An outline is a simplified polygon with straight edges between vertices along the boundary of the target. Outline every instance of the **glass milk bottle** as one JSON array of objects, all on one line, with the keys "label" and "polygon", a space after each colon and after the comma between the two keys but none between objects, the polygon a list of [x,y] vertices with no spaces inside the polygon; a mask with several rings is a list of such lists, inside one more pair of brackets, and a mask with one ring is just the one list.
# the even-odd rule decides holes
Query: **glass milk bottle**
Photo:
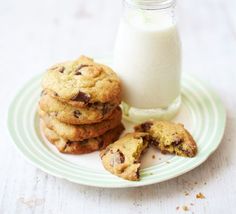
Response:
[{"label": "glass milk bottle", "polygon": [[118,73],[122,81],[123,87],[123,110],[126,116],[133,120],[140,121],[151,118],[166,119],[170,119],[178,111],[181,101],[180,97],[181,59],[181,46],[175,16],[175,0],[125,0],[123,17],[121,19],[115,46],[114,55],[114,67]]}]

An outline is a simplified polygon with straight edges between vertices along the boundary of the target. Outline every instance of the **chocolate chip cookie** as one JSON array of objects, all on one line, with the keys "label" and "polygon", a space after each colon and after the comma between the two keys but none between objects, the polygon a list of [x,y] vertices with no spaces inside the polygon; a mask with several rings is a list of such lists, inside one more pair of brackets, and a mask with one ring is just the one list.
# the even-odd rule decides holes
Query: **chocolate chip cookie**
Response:
[{"label": "chocolate chip cookie", "polygon": [[106,146],[118,139],[124,128],[122,124],[120,124],[116,127],[108,131],[99,137],[87,139],[82,141],[71,141],[67,139],[61,137],[54,131],[50,129],[42,122],[42,125],[43,131],[46,137],[51,143],[55,145],[58,150],[62,153],[73,154],[83,154],[92,152],[106,148]]},{"label": "chocolate chip cookie", "polygon": [[100,155],[101,157],[104,168],[113,174],[125,179],[135,181],[140,179],[139,173],[140,167],[140,157],[143,152],[148,145],[147,136],[149,135],[146,133],[140,133],[136,132],[138,133],[133,133],[127,134],[123,137],[117,141],[112,144],[109,145],[105,150],[101,151]]},{"label": "chocolate chip cookie", "polygon": [[44,111],[53,116],[60,121],[65,123],[74,124],[88,124],[101,122],[103,120],[107,119],[112,113],[116,107],[116,105],[114,105],[107,103],[96,103],[90,104],[85,108],[83,108],[75,107],[69,104],[65,103],[62,102],[50,96],[47,92],[43,91],[39,103],[40,108]]},{"label": "chocolate chip cookie", "polygon": [[42,81],[42,85],[43,89],[46,89],[49,94],[62,101],[70,104],[77,107],[82,107],[86,106],[91,103],[108,103],[114,105],[120,104],[121,100],[121,84],[119,79],[115,73],[112,69],[104,65],[94,62],[93,59],[83,56],[78,59],[73,61],[69,61],[64,63],[58,64],[48,69],[44,76]]},{"label": "chocolate chip cookie", "polygon": [[185,157],[193,157],[196,155],[197,151],[197,145],[190,133],[184,128],[184,125],[180,124],[176,124],[171,122],[163,121],[148,121],[146,122],[141,124],[135,127],[135,131],[140,132],[145,132],[149,134],[149,140],[150,144],[156,147],[163,153],[170,153]]},{"label": "chocolate chip cookie", "polygon": [[117,107],[109,118],[99,123],[92,124],[74,125],[63,123],[58,120],[54,117],[45,112],[40,109],[38,110],[40,116],[44,122],[47,127],[53,130],[57,134],[61,137],[67,139],[71,141],[81,141],[85,139],[97,137],[103,134],[109,130],[114,128],[120,124],[121,122],[122,113],[120,107]]}]

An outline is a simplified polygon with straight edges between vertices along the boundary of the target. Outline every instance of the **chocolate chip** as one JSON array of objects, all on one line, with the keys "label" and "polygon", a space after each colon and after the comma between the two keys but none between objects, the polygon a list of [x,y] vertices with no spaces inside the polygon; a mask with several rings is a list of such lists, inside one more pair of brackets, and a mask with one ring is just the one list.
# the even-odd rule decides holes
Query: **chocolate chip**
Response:
[{"label": "chocolate chip", "polygon": [[178,139],[174,141],[171,143],[173,146],[176,146],[180,144],[181,142],[182,144],[182,139]]},{"label": "chocolate chip", "polygon": [[142,124],[141,123],[141,127],[142,131],[146,132],[146,131],[150,130],[150,129],[153,124],[152,122],[146,122]]},{"label": "chocolate chip", "polygon": [[150,141],[152,137],[148,135],[145,136],[139,137],[138,138],[138,139],[141,138],[144,140],[142,141]]},{"label": "chocolate chip", "polygon": [[152,145],[155,146],[159,146],[159,142],[157,140],[153,139],[150,141],[151,146]]},{"label": "chocolate chip", "polygon": [[74,116],[74,117],[79,118],[79,117],[81,114],[82,113],[78,110],[76,110],[73,112]]},{"label": "chocolate chip", "polygon": [[65,67],[61,66],[60,68],[59,66],[58,72],[63,73],[65,69]]},{"label": "chocolate chip", "polygon": [[110,165],[113,166],[115,165],[124,163],[125,159],[125,157],[123,153],[121,152],[119,151],[121,150],[117,150],[117,152],[115,152],[110,161]]},{"label": "chocolate chip", "polygon": [[83,67],[87,67],[91,66],[86,64],[82,64],[76,69],[78,70],[82,69]]},{"label": "chocolate chip", "polygon": [[184,150],[182,151],[189,157],[193,156],[191,152],[192,151]]},{"label": "chocolate chip", "polygon": [[54,96],[58,96],[58,95],[55,91],[54,94],[53,92]]},{"label": "chocolate chip", "polygon": [[55,70],[61,73],[63,73],[65,69],[65,67],[63,66],[54,66],[56,67],[52,67],[51,70]]},{"label": "chocolate chip", "polygon": [[108,113],[113,106],[111,104],[105,103],[103,106],[102,111],[103,116],[104,115]]},{"label": "chocolate chip", "polygon": [[70,146],[73,142],[69,140],[66,142],[67,147],[68,146]]},{"label": "chocolate chip", "polygon": [[89,108],[93,107],[93,103],[88,103],[87,106]]},{"label": "chocolate chip", "polygon": [[110,110],[114,108],[114,105],[109,103],[106,103],[96,102],[94,103],[89,103],[88,106],[89,107],[93,108],[102,112],[103,115],[107,114]]},{"label": "chocolate chip", "polygon": [[83,74],[79,71],[77,71],[76,70],[75,75],[81,75]]},{"label": "chocolate chip", "polygon": [[71,99],[73,101],[79,101],[83,102],[88,103],[90,99],[90,95],[80,91],[76,96]]},{"label": "chocolate chip", "polygon": [[102,111],[104,106],[103,103],[99,102],[94,102],[96,103],[93,103],[89,106],[98,110],[101,110]]},{"label": "chocolate chip", "polygon": [[158,140],[154,138],[149,135],[147,136],[142,137],[144,141],[146,141],[151,145],[156,146],[160,145],[159,144]]},{"label": "chocolate chip", "polygon": [[186,149],[183,148],[183,144],[180,144],[178,147],[178,149],[182,151],[183,152],[188,156],[192,153],[190,152]]},{"label": "chocolate chip", "polygon": [[88,139],[85,140],[81,141],[79,141],[80,146],[81,145],[84,145],[88,143]]},{"label": "chocolate chip", "polygon": [[82,75],[82,72],[81,74],[80,69],[84,68],[82,67],[87,67],[90,65],[83,64],[79,65],[79,66],[75,71],[75,75]]},{"label": "chocolate chip", "polygon": [[140,166],[137,170],[136,175],[137,179],[140,179],[140,172],[139,174]]},{"label": "chocolate chip", "polygon": [[43,89],[40,94],[40,96],[42,96],[46,93],[45,92]]},{"label": "chocolate chip", "polygon": [[167,150],[162,150],[161,153],[164,154],[169,154],[169,151]]},{"label": "chocolate chip", "polygon": [[98,142],[99,147],[98,145],[99,149],[103,149],[104,147],[104,142],[102,138],[101,137],[97,137],[96,139]]},{"label": "chocolate chip", "polygon": [[179,150],[184,151],[183,146],[181,143],[178,147]]}]

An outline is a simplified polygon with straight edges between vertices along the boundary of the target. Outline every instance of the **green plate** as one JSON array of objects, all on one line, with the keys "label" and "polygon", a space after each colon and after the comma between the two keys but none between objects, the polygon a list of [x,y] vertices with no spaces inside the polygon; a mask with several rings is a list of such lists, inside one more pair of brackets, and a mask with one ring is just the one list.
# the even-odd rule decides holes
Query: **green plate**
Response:
[{"label": "green plate", "polygon": [[[142,186],[165,181],[185,173],[193,169],[202,163],[216,150],[220,143],[225,129],[226,115],[224,107],[217,95],[210,90],[205,84],[188,74],[184,74],[182,80],[182,104],[180,112],[174,120],[185,124],[197,142],[199,150],[197,156],[193,158],[185,158],[169,155],[163,155],[151,148],[144,156],[142,160],[141,181],[127,181],[117,177],[104,170],[99,157],[98,152],[84,155],[67,155],[59,153],[44,137],[40,130],[39,123],[39,119],[36,113],[37,105],[40,94],[40,84],[41,76],[38,76],[29,81],[17,94],[10,105],[8,115],[8,125],[9,133],[18,150],[34,165],[49,174],[77,183],[91,186],[117,188]],[[124,121],[126,126],[131,125]]]}]

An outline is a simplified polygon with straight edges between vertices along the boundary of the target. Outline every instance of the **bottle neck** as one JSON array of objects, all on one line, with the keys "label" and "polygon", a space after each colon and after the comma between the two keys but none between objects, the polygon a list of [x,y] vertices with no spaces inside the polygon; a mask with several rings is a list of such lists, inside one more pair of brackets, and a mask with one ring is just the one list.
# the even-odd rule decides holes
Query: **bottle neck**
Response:
[{"label": "bottle neck", "polygon": [[128,6],[133,7],[138,9],[147,10],[158,10],[170,8],[174,7],[176,4],[176,0],[124,0],[125,4]]},{"label": "bottle neck", "polygon": [[[176,0],[125,0],[124,2],[124,6],[123,19],[127,21],[131,24],[132,22],[132,25],[142,25],[146,27],[144,28],[151,28],[156,27],[163,28],[168,25],[168,26],[177,24],[176,23],[175,5]],[[160,2],[164,3],[160,7]],[[151,5],[150,2],[154,2]],[[136,3],[134,4],[129,4],[131,3]],[[140,4],[143,3],[142,5]],[[166,4],[169,3],[168,5]]]}]

